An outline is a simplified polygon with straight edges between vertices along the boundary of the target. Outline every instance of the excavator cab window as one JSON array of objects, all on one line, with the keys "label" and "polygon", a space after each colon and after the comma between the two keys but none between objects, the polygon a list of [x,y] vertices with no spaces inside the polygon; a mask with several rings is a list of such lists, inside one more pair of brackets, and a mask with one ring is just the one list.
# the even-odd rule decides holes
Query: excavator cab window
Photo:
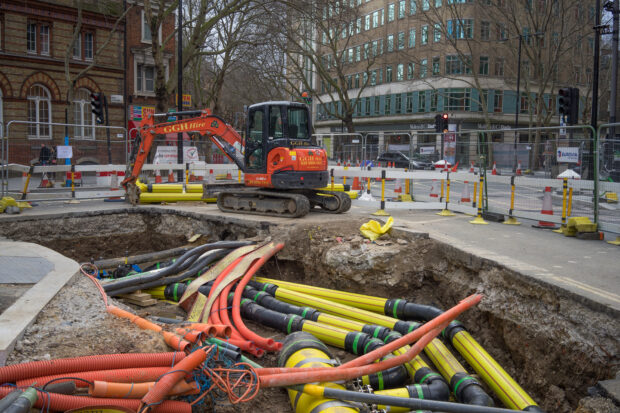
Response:
[{"label": "excavator cab window", "polygon": [[248,170],[260,171],[264,169],[265,165],[264,146],[266,142],[263,142],[264,130],[264,123],[265,117],[264,108],[254,108],[249,115],[249,123],[248,134],[246,139],[245,160]]},{"label": "excavator cab window", "polygon": [[288,135],[289,139],[302,140],[309,139],[308,116],[307,108],[299,107],[289,107],[287,115],[288,121]]},{"label": "excavator cab window", "polygon": [[280,139],[284,137],[283,129],[282,108],[279,106],[271,106],[270,111],[269,131],[269,135],[268,135],[270,139]]}]

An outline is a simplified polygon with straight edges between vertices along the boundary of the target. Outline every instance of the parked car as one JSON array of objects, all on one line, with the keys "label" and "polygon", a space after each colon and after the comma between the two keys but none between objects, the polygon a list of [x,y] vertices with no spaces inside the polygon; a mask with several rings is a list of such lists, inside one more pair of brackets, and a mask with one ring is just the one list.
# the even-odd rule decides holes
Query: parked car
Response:
[{"label": "parked car", "polygon": [[381,163],[384,167],[388,163],[393,163],[395,167],[399,168],[416,169],[432,169],[432,163],[429,162],[417,156],[411,158],[403,153],[398,151],[388,151],[378,156],[377,161]]}]

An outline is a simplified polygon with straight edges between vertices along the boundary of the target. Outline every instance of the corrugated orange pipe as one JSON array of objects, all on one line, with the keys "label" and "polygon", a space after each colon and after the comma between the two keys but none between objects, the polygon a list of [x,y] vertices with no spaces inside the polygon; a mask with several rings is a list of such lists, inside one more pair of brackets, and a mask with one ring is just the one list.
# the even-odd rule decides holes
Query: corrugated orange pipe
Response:
[{"label": "corrugated orange pipe", "polygon": [[[150,391],[155,386],[156,382],[134,383],[124,383],[100,381],[96,380],[89,388],[89,393],[90,397],[109,398],[140,399]],[[189,383],[182,379],[171,389],[167,396],[177,396],[199,394],[199,388],[195,382]]]},{"label": "corrugated orange pipe", "polygon": [[[16,381],[16,387],[27,387],[36,383],[38,387],[42,386],[53,380],[57,383],[69,381],[75,381],[77,387],[88,387],[87,381],[91,382],[97,380],[115,382],[148,382],[157,380],[170,369],[170,365],[166,367],[147,367],[139,368],[117,369],[69,373],[35,377]],[[73,378],[78,378],[83,380],[78,380],[68,379],[61,380],[69,375]]]},{"label": "corrugated orange pipe", "polygon": [[171,366],[181,361],[185,358],[186,354],[182,352],[170,352],[166,353],[149,353],[135,354],[137,353],[99,355],[62,359],[37,361],[32,362],[0,367],[0,383],[12,383],[18,380],[47,375],[113,369],[128,368],[138,368],[164,366]]}]

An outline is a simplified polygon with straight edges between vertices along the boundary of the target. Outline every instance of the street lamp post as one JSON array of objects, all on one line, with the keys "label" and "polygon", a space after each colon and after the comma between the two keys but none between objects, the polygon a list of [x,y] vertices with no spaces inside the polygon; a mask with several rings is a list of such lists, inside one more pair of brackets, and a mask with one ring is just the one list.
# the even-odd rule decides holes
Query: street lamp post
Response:
[{"label": "street lamp post", "polygon": [[[521,63],[522,41],[523,35],[519,34],[518,39],[518,50],[517,77],[516,94],[515,117],[515,124],[514,128],[518,130],[518,125],[520,109],[520,91],[521,69]],[[518,159],[517,158],[517,148],[518,138],[519,132],[515,130],[514,143],[514,155],[513,172],[516,172],[517,168]]]}]

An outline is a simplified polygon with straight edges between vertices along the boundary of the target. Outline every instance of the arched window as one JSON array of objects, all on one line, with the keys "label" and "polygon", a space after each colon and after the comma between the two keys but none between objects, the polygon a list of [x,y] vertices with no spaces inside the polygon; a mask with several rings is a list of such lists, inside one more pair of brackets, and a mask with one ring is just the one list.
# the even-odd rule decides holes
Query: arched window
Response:
[{"label": "arched window", "polygon": [[28,118],[29,122],[38,122],[29,124],[28,129],[28,138],[51,138],[51,123],[52,113],[50,92],[47,88],[39,84],[35,84],[30,89],[27,97],[28,101]]},{"label": "arched window", "polygon": [[95,139],[95,128],[92,127],[95,125],[95,116],[92,112],[90,100],[90,91],[84,88],[79,88],[76,94],[73,103],[74,123],[79,126],[74,126],[74,137],[78,139]]}]

